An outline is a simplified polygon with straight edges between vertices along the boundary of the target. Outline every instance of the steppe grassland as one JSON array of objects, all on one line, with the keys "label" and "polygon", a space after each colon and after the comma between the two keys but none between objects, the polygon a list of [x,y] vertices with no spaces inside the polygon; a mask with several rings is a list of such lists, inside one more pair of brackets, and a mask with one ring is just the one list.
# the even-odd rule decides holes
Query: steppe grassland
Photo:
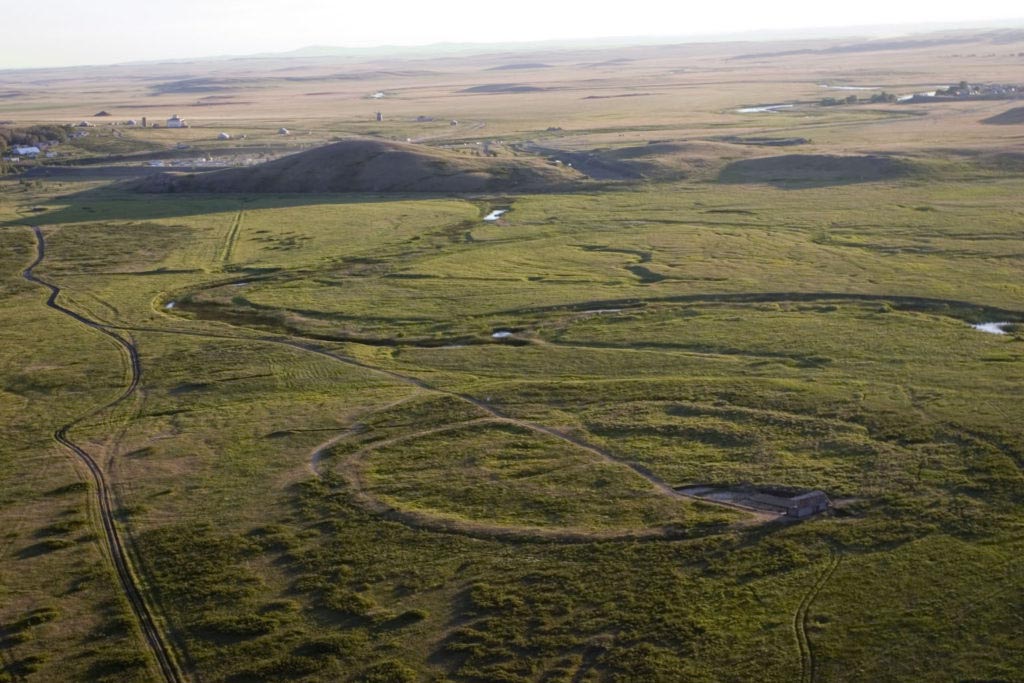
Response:
[{"label": "steppe grassland", "polygon": [[[264,307],[322,312],[321,323],[382,318],[380,334],[397,335],[410,311],[440,334],[467,333],[484,342],[499,325],[517,328],[543,346],[472,345],[462,349],[343,349],[373,363],[426,378],[434,385],[489,398],[516,415],[572,428],[680,484],[696,480],[780,480],[883,501],[909,487],[913,524],[870,511],[862,525],[875,536],[927,533],[929,516],[947,527],[945,496],[979,472],[935,436],[951,422],[998,432],[1012,419],[1016,346],[937,312],[893,310],[882,302],[830,302],[828,291],[856,292],[860,281],[866,294],[944,298],[950,285],[940,276],[973,259],[962,253],[966,242],[999,260],[1001,246],[1012,244],[1013,225],[950,202],[954,189],[849,186],[829,191],[838,224],[864,201],[890,207],[880,215],[904,218],[897,238],[891,225],[859,226],[832,250],[856,254],[798,279],[791,272],[801,249],[823,258],[835,237],[820,233],[821,216],[805,208],[821,190],[758,189],[744,193],[742,206],[708,189],[586,197],[516,198],[503,225],[476,222],[487,204],[448,200],[329,202],[314,198],[307,206],[247,206],[231,262],[221,259],[240,202],[230,199],[199,200],[180,208],[116,197],[88,204],[103,220],[50,227],[51,273],[69,284],[74,301],[115,300],[120,321],[183,330],[184,321],[159,309],[168,296],[223,279],[255,281],[242,287],[225,285],[227,321],[239,296]],[[159,529],[217,518],[220,527],[198,535],[263,529],[274,518],[286,528],[299,520],[288,510],[294,482],[308,479],[308,456],[325,438],[344,430],[372,407],[415,398],[419,391],[290,350],[234,341],[134,332],[144,356],[146,402],[117,447],[130,523],[142,539],[156,533],[163,553],[171,548]],[[372,455],[370,465],[393,486],[412,486],[401,502],[419,509],[480,516],[455,498],[438,508],[429,487]],[[749,281],[777,280],[763,291],[826,293],[822,302],[716,302],[713,293],[743,293],[741,264],[755,261]],[[426,217],[419,232],[372,231],[388,263],[364,263],[374,245],[355,240],[350,261],[323,258],[328,253],[348,256],[350,248],[334,231],[396,224],[385,216]],[[1004,271],[978,267],[968,301],[999,304]],[[498,280],[491,297],[460,297],[440,307],[436,279],[469,279],[468,292]],[[249,596],[287,594],[287,575],[255,558],[248,560],[265,586]],[[623,312],[536,311],[542,305],[630,299]],[[979,510],[969,500],[958,514],[969,524],[1009,523],[1006,508]],[[979,205],[1012,204],[1012,180],[973,190]],[[199,636],[191,645],[202,663],[242,661]],[[408,442],[432,459],[461,443],[437,438]],[[678,278],[644,283],[625,267],[642,261],[649,270]],[[197,320],[186,328],[252,336],[212,320]],[[924,445],[897,443],[909,424],[922,431]],[[275,620],[249,629],[298,629],[304,620]],[[984,241],[971,240],[958,229],[966,223],[984,225]],[[844,446],[846,455],[822,458],[822,438]],[[1011,485],[994,453],[995,486]],[[907,292],[897,292],[892,271],[907,272]],[[786,228],[772,231],[761,217],[775,214]],[[403,287],[386,296],[396,265]],[[328,287],[354,265],[365,271]],[[108,425],[83,430],[100,442]],[[472,257],[477,248],[497,250],[498,257]],[[427,400],[427,414],[452,409]],[[899,251],[924,239],[930,250]],[[132,220],[112,221],[102,213],[116,211]],[[724,205],[751,214],[714,213]],[[725,234],[743,237],[732,252]],[[715,408],[725,395],[736,410]],[[500,277],[481,263],[501,263]],[[695,302],[662,301],[692,295]]]},{"label": "steppe grassland", "polygon": [[[563,128],[554,138],[582,129],[616,141],[645,141],[661,136],[660,129],[676,135],[726,128],[736,130],[786,126],[801,122],[788,115],[753,117],[732,113],[737,107],[797,100],[813,102],[830,93],[821,84],[874,86],[894,92],[912,92],[978,74],[994,82],[1012,82],[1020,76],[1016,44],[993,46],[939,45],[894,53],[874,52],[735,58],[756,53],[785,51],[785,45],[750,44],[621,49],[613,63],[601,51],[536,54],[528,60],[547,67],[523,70],[493,70],[489,67],[509,64],[507,55],[486,55],[463,58],[371,61],[340,66],[321,60],[291,61],[257,60],[205,65],[200,76],[226,88],[222,93],[191,90],[179,67],[156,65],[118,67],[119,80],[96,69],[72,69],[49,80],[29,72],[10,74],[6,81],[23,95],[5,102],[5,111],[20,122],[91,121],[105,124],[91,115],[103,109],[111,112],[114,121],[145,116],[156,123],[177,112],[194,126],[185,130],[121,130],[127,140],[139,139],[140,144],[213,143],[219,131],[250,136],[246,143],[315,144],[338,132],[372,133],[401,138],[428,136],[459,137],[461,128],[449,129],[450,118],[465,123],[467,139],[484,140],[525,134],[533,139],[550,127]],[[930,125],[900,127],[897,135],[879,137],[880,125],[850,131],[847,140],[828,139],[828,144],[898,144],[906,137],[962,141],[963,129]],[[474,87],[496,84],[526,84],[542,91],[510,94],[463,92]],[[863,109],[829,113],[829,120],[872,117]],[[297,79],[273,78],[275,67],[287,68]],[[800,112],[808,126],[823,122],[812,113]],[[287,140],[276,134],[281,125],[294,131]],[[376,110],[386,114],[383,126],[373,121]],[[415,122],[417,116],[432,116],[433,122]],[[974,103],[976,107],[997,107],[997,103]]]},{"label": "steppe grassland", "polygon": [[[144,579],[193,669],[209,680],[679,680],[794,680],[807,673],[800,643],[812,643],[814,676],[872,680],[1015,677],[1024,666],[1019,647],[1020,341],[971,330],[993,307],[1020,313],[1020,175],[977,166],[933,145],[956,130],[958,144],[998,151],[1014,133],[963,123],[996,108],[988,102],[928,110],[925,127],[886,108],[744,118],[726,110],[820,91],[753,78],[737,91],[709,81],[680,95],[583,101],[557,92],[459,97],[460,119],[488,121],[478,135],[561,126],[548,111],[575,123],[551,135],[580,148],[641,143],[680,131],[809,135],[813,152],[864,151],[896,144],[927,157],[926,172],[903,181],[796,188],[692,182],[564,196],[472,198],[138,198],[108,189],[77,194],[46,186],[3,195],[4,218],[44,224],[50,252],[40,273],[66,286],[65,301],[95,319],[125,327],[142,354],[143,386],[137,401],[77,427],[74,434],[107,460]],[[34,255],[30,230],[4,227],[5,322],[14,343],[6,348],[3,408],[17,452],[4,461],[6,538],[4,625],[5,666],[35,666],[39,679],[146,679],[145,658],[117,661],[133,633],[111,576],[98,569],[99,545],[79,523],[91,514],[66,457],[50,440],[53,429],[103,403],[123,385],[123,368],[115,346],[41,306],[42,292],[18,275]],[[670,484],[753,481],[825,488],[844,505],[839,515],[789,527],[725,527],[736,515],[686,501],[654,500],[629,471],[596,483],[589,468],[560,468],[584,456],[560,443],[490,422],[466,397],[485,400],[509,416],[559,428],[653,472]],[[374,513],[347,475],[352,462],[370,478],[368,492],[421,519],[483,521],[498,527],[595,532],[590,544],[439,532]],[[607,528],[670,523],[691,540],[668,542],[601,541]],[[317,347],[371,367],[361,367],[275,342],[314,333]],[[940,74],[933,54],[907,62],[917,83]],[[332,105],[310,105],[294,121],[313,129]],[[532,457],[533,470],[502,466],[502,453]],[[513,209],[495,226],[478,220],[495,205]],[[491,340],[497,329],[511,329],[523,347]],[[280,100],[260,95],[255,111],[280,110]],[[474,476],[476,497],[448,495]],[[398,100],[406,116],[423,111],[423,102]],[[408,120],[391,128],[365,127],[412,136]],[[47,602],[55,608],[33,624],[32,611]],[[252,128],[271,141],[275,122]],[[182,134],[205,140],[213,131],[195,128]],[[993,81],[1010,72],[990,59]],[[702,122],[729,122],[717,130],[692,128]],[[33,216],[16,211],[37,205],[51,209]],[[599,483],[614,499],[589,495]]]}]

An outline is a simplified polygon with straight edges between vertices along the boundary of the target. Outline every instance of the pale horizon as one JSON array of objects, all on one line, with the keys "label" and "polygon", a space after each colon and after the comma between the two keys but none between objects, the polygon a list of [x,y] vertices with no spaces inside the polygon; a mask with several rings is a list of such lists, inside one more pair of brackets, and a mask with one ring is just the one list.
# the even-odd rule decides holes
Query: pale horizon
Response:
[{"label": "pale horizon", "polygon": [[968,7],[937,8],[923,2],[893,4],[870,0],[847,6],[829,6],[805,0],[773,3],[744,2],[702,9],[699,15],[683,7],[665,9],[651,0],[632,1],[629,12],[603,10],[576,2],[555,4],[523,0],[505,15],[480,11],[480,3],[453,0],[441,6],[401,0],[386,4],[343,7],[331,2],[301,0],[284,6],[264,0],[225,0],[216,4],[190,0],[181,0],[172,6],[114,0],[93,6],[61,0],[41,0],[32,4],[20,4],[5,10],[9,30],[0,57],[0,70],[123,63],[288,52],[315,46],[338,48],[417,47],[449,43],[463,44],[512,43],[630,39],[634,40],[734,36],[764,32],[834,31],[868,26],[939,25],[975,27],[983,24],[1024,23],[1024,13],[1016,2],[981,0]]}]

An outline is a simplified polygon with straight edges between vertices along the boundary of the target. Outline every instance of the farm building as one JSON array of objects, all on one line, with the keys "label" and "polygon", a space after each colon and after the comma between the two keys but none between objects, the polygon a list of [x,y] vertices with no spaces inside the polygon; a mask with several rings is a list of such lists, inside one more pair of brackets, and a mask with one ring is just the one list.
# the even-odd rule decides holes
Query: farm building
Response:
[{"label": "farm building", "polygon": [[176,114],[175,114],[167,120],[166,125],[167,128],[184,128],[188,127],[188,126],[185,120],[181,118]]},{"label": "farm building", "polygon": [[286,128],[285,127],[281,127],[280,129],[279,127],[278,134],[281,135],[289,135],[290,131]]},{"label": "farm building", "polygon": [[223,132],[218,135],[218,140],[229,140],[231,139],[231,135],[225,132]]},{"label": "farm building", "polygon": [[789,500],[790,504],[786,512],[787,516],[800,518],[827,511],[831,504],[827,495],[823,491],[815,490],[790,498]]},{"label": "farm building", "polygon": [[756,486],[748,482],[735,485],[694,484],[675,488],[683,495],[712,500],[749,509],[770,512],[780,516],[795,519],[804,519],[827,511],[833,506],[826,493],[820,490],[808,491],[786,486]]},{"label": "farm building", "polygon": [[36,146],[27,146],[17,145],[12,148],[12,152],[16,155],[32,158],[38,156],[41,152],[40,148]]}]

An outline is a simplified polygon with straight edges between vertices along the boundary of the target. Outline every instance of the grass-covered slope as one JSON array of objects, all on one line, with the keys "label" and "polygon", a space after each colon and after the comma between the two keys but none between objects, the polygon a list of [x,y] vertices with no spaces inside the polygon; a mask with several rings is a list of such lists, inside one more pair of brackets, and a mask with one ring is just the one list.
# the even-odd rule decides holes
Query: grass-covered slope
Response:
[{"label": "grass-covered slope", "polygon": [[1019,125],[1024,124],[1024,107],[1014,107],[1001,113],[982,120],[982,123],[993,125]]},{"label": "grass-covered slope", "polygon": [[572,171],[533,161],[483,158],[459,154],[417,145],[368,139],[350,139],[250,167],[187,175],[162,174],[145,180],[136,187],[147,192],[258,193],[412,192],[433,193],[459,193],[539,191],[569,187],[579,176]]},{"label": "grass-covered slope", "polygon": [[909,162],[888,155],[830,155],[790,154],[735,161],[723,168],[719,176],[721,182],[734,183],[813,184],[840,184],[898,179],[912,175],[915,169]]}]

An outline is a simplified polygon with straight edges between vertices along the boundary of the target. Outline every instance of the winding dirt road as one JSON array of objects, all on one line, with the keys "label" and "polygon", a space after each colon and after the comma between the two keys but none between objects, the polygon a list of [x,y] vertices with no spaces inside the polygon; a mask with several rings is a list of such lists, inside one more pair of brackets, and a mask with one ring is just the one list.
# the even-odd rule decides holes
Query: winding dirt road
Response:
[{"label": "winding dirt road", "polygon": [[802,599],[794,615],[794,627],[800,660],[801,675],[800,679],[801,683],[813,683],[816,677],[817,667],[813,649],[808,632],[808,617],[810,609],[814,601],[840,565],[841,556],[831,549],[828,565]]},{"label": "winding dirt road", "polygon": [[130,398],[137,389],[141,375],[141,366],[137,350],[133,344],[123,337],[57,302],[61,291],[59,287],[35,275],[34,270],[44,261],[46,254],[45,236],[39,226],[31,226],[36,239],[37,251],[36,258],[22,273],[23,279],[49,290],[46,306],[63,314],[111,339],[128,360],[129,382],[123,391],[113,400],[58,428],[54,434],[55,440],[75,455],[87,468],[94,482],[106,549],[117,574],[122,590],[130,605],[140,629],[158,665],[162,678],[168,683],[182,683],[186,680],[176,664],[173,650],[168,644],[141,592],[131,567],[130,556],[114,520],[115,505],[103,470],[94,458],[70,438],[69,433],[76,425],[116,406]]}]

